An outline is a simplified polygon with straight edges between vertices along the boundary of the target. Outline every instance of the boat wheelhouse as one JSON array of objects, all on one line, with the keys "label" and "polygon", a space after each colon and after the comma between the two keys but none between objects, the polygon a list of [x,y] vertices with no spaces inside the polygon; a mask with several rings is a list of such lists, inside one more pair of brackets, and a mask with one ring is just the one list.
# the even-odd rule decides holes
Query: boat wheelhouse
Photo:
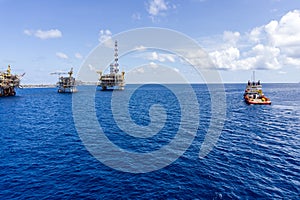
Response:
[{"label": "boat wheelhouse", "polygon": [[255,82],[255,74],[253,71],[253,80],[252,82],[249,80],[246,87],[244,94],[244,99],[247,104],[256,104],[265,105],[269,105],[271,104],[271,100],[265,96],[262,90],[262,86],[260,82],[260,81]]}]

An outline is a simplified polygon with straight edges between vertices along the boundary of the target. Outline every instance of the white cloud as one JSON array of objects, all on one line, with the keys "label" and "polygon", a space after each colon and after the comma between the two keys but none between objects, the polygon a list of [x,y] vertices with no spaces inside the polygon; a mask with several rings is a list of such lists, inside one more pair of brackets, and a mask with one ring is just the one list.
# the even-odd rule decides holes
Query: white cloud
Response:
[{"label": "white cloud", "polygon": [[111,31],[107,29],[105,30],[100,30],[99,33],[99,42],[101,42],[101,43],[107,40],[111,39],[112,35]]},{"label": "white cloud", "polygon": [[144,67],[139,67],[134,69],[133,68],[132,73],[137,74],[135,73],[139,74],[143,74],[145,71]]},{"label": "white cloud", "polygon": [[128,83],[144,83],[142,84],[149,83],[186,83],[186,80],[178,73],[180,73],[179,69],[162,65],[158,65],[152,62],[147,65],[143,65],[135,68],[127,72],[126,81]]},{"label": "white cloud", "polygon": [[145,51],[147,48],[145,46],[141,45],[140,46],[136,46],[134,49],[134,50],[139,51]]},{"label": "white cloud", "polygon": [[214,65],[213,64],[209,58],[208,54],[203,50],[198,48],[196,49],[186,49],[182,48],[184,49],[178,49],[178,51],[181,56],[180,58],[179,58],[182,63],[187,63],[191,65],[196,66],[203,68],[210,68]]},{"label": "white cloud", "polygon": [[285,56],[283,60],[283,64],[284,64],[296,67],[296,68],[300,68],[300,60],[299,56],[298,58],[289,57]]},{"label": "white cloud", "polygon": [[159,67],[159,65],[158,64],[154,62],[150,62],[149,65],[150,67],[155,69]]},{"label": "white cloud", "polygon": [[84,57],[79,53],[75,53],[75,57],[78,59],[82,59]]},{"label": "white cloud", "polygon": [[62,37],[62,33],[61,31],[57,29],[43,30],[30,30],[26,29],[25,31],[24,29],[24,34],[25,34],[29,36],[34,36],[41,39],[45,39],[58,38]]},{"label": "white cloud", "polygon": [[154,51],[154,52],[151,53],[146,57],[150,60],[163,62],[167,62],[166,61],[174,63],[175,61],[176,56],[172,54],[160,53],[158,53]]},{"label": "white cloud", "polygon": [[134,56],[136,57],[144,59],[149,61],[168,62],[174,63],[176,60],[177,56],[174,54],[164,53],[153,51],[151,52],[147,51],[147,48],[143,46],[139,46],[134,49],[139,52]]},{"label": "white cloud", "polygon": [[255,27],[249,32],[242,34],[235,32],[225,31],[222,36],[223,42],[217,45],[215,43],[215,48],[210,48],[210,55],[216,67],[220,69],[229,69],[233,70],[240,69],[279,69],[287,65],[296,67],[300,67],[300,10],[296,10],[286,13],[279,21],[273,20],[264,26]]},{"label": "white cloud", "polygon": [[168,10],[168,7],[164,0],[152,0],[149,2],[149,6],[147,10],[148,12],[151,16],[155,16],[159,15],[162,11],[164,11]]},{"label": "white cloud", "polygon": [[35,36],[42,39],[57,38],[62,37],[62,35],[61,31],[60,31],[57,29],[53,29],[46,31],[38,30],[36,31]]},{"label": "white cloud", "polygon": [[228,43],[235,46],[236,44],[240,38],[240,33],[238,32],[225,31],[223,34],[223,38],[224,42]]},{"label": "white cloud", "polygon": [[265,69],[279,69],[280,67],[280,65],[278,61],[278,57],[280,54],[280,49],[275,47],[269,46],[265,46],[261,44],[259,44],[252,48],[253,55],[254,54],[256,59],[257,65],[258,66],[253,66],[253,67]]},{"label": "white cloud", "polygon": [[138,21],[141,20],[141,14],[139,13],[133,13],[131,17],[134,21]]},{"label": "white cloud", "polygon": [[88,65],[88,66],[90,70],[91,71],[97,72],[95,71],[97,71],[95,67],[91,64]]},{"label": "white cloud", "polygon": [[278,74],[286,74],[288,72],[283,71],[279,71]]},{"label": "white cloud", "polygon": [[261,44],[256,44],[258,45],[254,46],[249,50],[242,53],[240,51],[238,48],[232,46],[221,50],[214,51],[209,54],[212,60],[216,67],[220,69],[233,70],[238,70],[243,69],[241,70],[260,69],[278,69],[281,67],[278,58],[280,54],[280,49],[275,47],[265,46]]},{"label": "white cloud", "polygon": [[56,56],[62,59],[68,59],[68,57],[65,53],[59,52],[58,53],[57,51]]},{"label": "white cloud", "polygon": [[240,55],[240,53],[238,49],[233,47],[229,47],[229,48],[219,51],[215,51],[210,53],[211,59],[212,57],[213,62],[218,68],[225,69],[235,69],[236,67],[236,60],[239,59]]},{"label": "white cloud", "polygon": [[261,30],[262,32],[263,27],[256,27],[252,29],[250,33],[248,33],[249,40],[255,43],[258,43],[262,41],[264,37],[261,35]]},{"label": "white cloud", "polygon": [[113,47],[112,34],[110,30],[106,29],[107,30],[100,30],[99,33],[99,39],[98,39],[100,43],[104,43],[103,44],[108,47]]},{"label": "white cloud", "polygon": [[169,10],[174,10],[178,7],[174,4],[171,4],[171,3],[164,0],[149,0],[147,4],[146,2],[146,9],[149,15],[152,22],[160,22],[159,17],[163,16],[167,16]]},{"label": "white cloud", "polygon": [[33,35],[32,34],[32,31],[26,29],[22,32],[25,32],[23,33],[29,36]]},{"label": "white cloud", "polygon": [[272,21],[268,24],[265,27],[265,31],[270,39],[274,44],[276,46],[287,47],[291,46],[300,45],[300,10],[295,10],[290,12],[289,12],[280,19],[280,21]]},{"label": "white cloud", "polygon": [[181,71],[177,68],[171,68],[178,73]]}]

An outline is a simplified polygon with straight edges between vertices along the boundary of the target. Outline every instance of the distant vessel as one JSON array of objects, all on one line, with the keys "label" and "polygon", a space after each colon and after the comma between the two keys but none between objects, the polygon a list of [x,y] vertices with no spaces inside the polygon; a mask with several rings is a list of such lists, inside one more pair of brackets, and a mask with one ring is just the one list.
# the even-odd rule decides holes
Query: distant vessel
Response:
[{"label": "distant vessel", "polygon": [[260,82],[261,81],[255,82],[255,72],[253,72],[253,80],[252,82],[249,80],[246,87],[244,94],[244,99],[247,104],[256,104],[265,105],[269,105],[271,104],[271,100],[264,95],[262,90],[262,86]]},{"label": "distant vessel", "polygon": [[97,86],[102,88],[102,90],[109,90],[107,89],[116,90],[124,90],[125,84],[124,78],[125,74],[125,72],[123,72],[119,73],[118,54],[118,45],[116,40],[115,43],[115,52],[114,57],[115,55],[114,63],[110,64],[110,73],[108,74],[102,74],[102,71],[98,71],[99,75],[100,75],[99,80],[97,83]]},{"label": "distant vessel", "polygon": [[25,73],[22,75],[11,74],[11,69],[9,64],[8,67],[6,71],[4,72],[0,72],[0,97],[3,96],[15,96],[16,94],[15,88],[17,88],[21,87],[20,84],[20,80],[24,75]]},{"label": "distant vessel", "polygon": [[[59,76],[59,81],[57,82],[58,92],[59,93],[72,93],[77,92],[76,84],[75,79],[76,78],[72,77],[73,72],[73,68],[71,68],[71,69],[68,73],[62,72],[55,72],[50,74],[54,75],[52,74],[58,74]],[[60,76],[62,74],[68,74],[70,75],[66,77]]]}]

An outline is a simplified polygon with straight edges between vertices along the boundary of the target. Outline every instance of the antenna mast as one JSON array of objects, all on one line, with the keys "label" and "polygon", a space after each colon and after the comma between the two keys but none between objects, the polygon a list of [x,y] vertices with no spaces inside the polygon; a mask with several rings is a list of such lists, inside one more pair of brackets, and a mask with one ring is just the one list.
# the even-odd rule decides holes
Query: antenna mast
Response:
[{"label": "antenna mast", "polygon": [[114,52],[115,52],[114,54],[115,60],[114,58],[114,63],[110,65],[110,72],[111,74],[118,73],[119,71],[118,56],[118,46],[117,41],[115,41],[115,45]]}]

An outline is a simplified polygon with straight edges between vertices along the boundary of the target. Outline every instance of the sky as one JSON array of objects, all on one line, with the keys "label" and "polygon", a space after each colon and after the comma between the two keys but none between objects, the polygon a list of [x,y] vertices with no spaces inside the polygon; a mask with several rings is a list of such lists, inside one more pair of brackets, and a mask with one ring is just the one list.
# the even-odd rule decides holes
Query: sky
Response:
[{"label": "sky", "polygon": [[[76,75],[94,49],[119,34],[132,30],[148,27],[162,28],[179,32],[195,41],[207,54],[212,61],[213,69],[219,73],[224,83],[246,83],[251,77],[252,71],[256,71],[256,77],[263,82],[283,82],[296,83],[300,82],[300,1],[296,0],[175,0],[85,0],[25,0],[0,0],[0,71],[6,70],[8,64],[10,65],[13,73],[21,74],[26,73],[22,80],[22,84],[55,84],[58,76],[49,73],[69,70],[72,66]],[[149,70],[155,69],[160,65],[169,66],[177,72],[182,74],[191,82],[197,82],[197,78],[193,77],[194,73],[192,68],[182,63],[180,58],[168,51],[156,49],[149,49],[125,55],[120,55],[120,65],[122,70],[131,71],[131,75],[137,73],[147,75]],[[133,66],[149,65],[147,70],[132,67]],[[94,66],[90,73],[96,73],[98,66]],[[126,41],[118,41],[121,47]],[[109,50],[113,58],[113,47]],[[128,83],[135,80],[129,78]]]}]

